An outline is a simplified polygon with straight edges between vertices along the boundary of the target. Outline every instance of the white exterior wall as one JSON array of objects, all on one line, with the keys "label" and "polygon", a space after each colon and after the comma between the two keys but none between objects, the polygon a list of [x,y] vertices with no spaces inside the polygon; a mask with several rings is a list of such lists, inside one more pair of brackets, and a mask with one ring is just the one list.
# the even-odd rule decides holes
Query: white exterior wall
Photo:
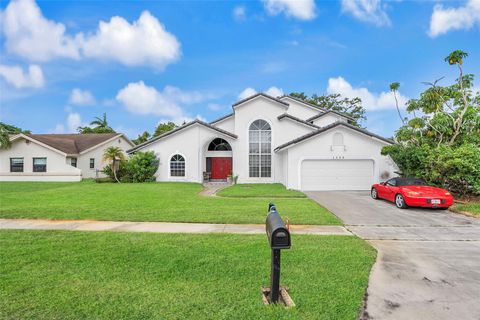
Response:
[{"label": "white exterior wall", "polygon": [[318,109],[307,104],[304,104],[297,101],[293,99],[287,97],[283,97],[281,100],[289,104],[288,108],[287,113],[295,117],[305,120],[317,115],[322,112]]},{"label": "white exterior wall", "polygon": [[[27,140],[23,138],[13,141],[11,148],[4,150],[0,150],[0,181],[81,181],[81,171],[77,168],[72,167],[71,165],[67,164],[66,155],[52,150],[37,143]],[[47,158],[47,165],[46,172],[33,172],[33,157]],[[10,172],[10,158],[18,158],[24,158],[24,172]]]},{"label": "white exterior wall", "polygon": [[[375,181],[380,181],[380,174],[387,171],[391,178],[398,169],[390,158],[381,155],[381,150],[383,146],[388,145],[384,142],[379,140],[357,132],[351,129],[343,127],[337,127],[304,141],[285,150],[280,151],[279,153],[285,153],[288,151],[286,158],[288,163],[287,168],[288,175],[287,178],[287,188],[300,190],[301,185],[300,176],[301,166],[303,161],[309,159],[336,159],[340,158],[347,159],[370,159],[374,161],[374,177]],[[344,147],[332,147],[333,134],[337,132],[343,133]]]},{"label": "white exterior wall", "polygon": [[[96,178],[96,170],[102,170],[107,164],[102,161],[104,151],[108,148],[112,146],[118,147],[124,151],[131,149],[134,145],[130,144],[122,135],[122,137],[116,138],[106,143],[98,145],[93,149],[80,154],[77,158],[77,166],[82,172],[82,178]],[[95,169],[90,169],[90,158],[95,158]],[[106,177],[103,173],[99,172],[99,177]]]},{"label": "white exterior wall", "polygon": [[[160,161],[159,168],[156,174],[156,181],[178,181],[203,182],[203,173],[206,169],[206,154],[209,143],[216,138],[224,138],[235,150],[235,139],[197,124],[189,127],[167,137],[159,140],[145,147],[140,151],[154,151]],[[185,177],[170,177],[170,158],[176,154],[181,154],[185,159]],[[235,169],[235,157],[233,160],[233,166]],[[229,152],[223,153],[224,156],[230,154]]]},{"label": "white exterior wall", "polygon": [[313,123],[314,124],[320,127],[323,127],[339,121],[346,122],[347,122],[347,119],[346,118],[336,114],[332,113],[329,113],[319,118],[314,120]]},{"label": "white exterior wall", "polygon": [[213,125],[219,128],[227,131],[231,133],[234,133],[235,131],[235,116],[232,116],[220,121],[219,121],[214,124]]}]

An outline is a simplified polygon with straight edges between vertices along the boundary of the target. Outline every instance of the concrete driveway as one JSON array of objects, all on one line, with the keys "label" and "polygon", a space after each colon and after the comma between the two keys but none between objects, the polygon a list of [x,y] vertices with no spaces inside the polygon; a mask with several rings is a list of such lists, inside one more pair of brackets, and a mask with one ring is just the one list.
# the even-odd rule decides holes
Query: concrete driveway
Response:
[{"label": "concrete driveway", "polygon": [[371,199],[369,192],[356,191],[336,192],[307,192],[308,196],[328,209],[342,219],[348,229],[360,237],[369,241],[378,250],[378,257],[370,276],[366,306],[361,319],[415,319],[430,320],[451,319],[480,320],[480,220],[455,214],[448,211],[423,209],[411,209],[403,210],[397,209],[393,203]]}]

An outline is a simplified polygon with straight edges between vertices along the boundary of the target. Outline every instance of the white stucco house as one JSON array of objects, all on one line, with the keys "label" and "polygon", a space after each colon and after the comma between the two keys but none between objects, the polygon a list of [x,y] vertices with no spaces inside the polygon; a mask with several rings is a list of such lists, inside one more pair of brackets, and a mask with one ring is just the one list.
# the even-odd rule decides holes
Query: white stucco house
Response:
[{"label": "white stucco house", "polygon": [[129,154],[139,151],[154,151],[160,161],[159,169],[156,174],[157,181],[179,181],[202,182],[205,176],[215,180],[225,179],[231,174],[238,176],[238,183],[283,183],[287,188],[301,190],[369,190],[373,182],[391,177],[398,168],[390,158],[381,155],[381,148],[394,142],[350,124],[350,117],[315,106],[289,96],[276,98],[260,93],[233,104],[233,112],[211,123],[195,120],[160,136],[151,139],[127,151]]},{"label": "white stucco house", "polygon": [[83,178],[95,178],[97,174],[103,176],[99,171],[106,165],[102,159],[104,150],[112,146],[116,146],[125,151],[133,147],[133,143],[121,133],[107,133],[104,134],[20,134],[10,137],[12,144],[11,148],[4,150],[0,150],[0,181],[79,181]]}]

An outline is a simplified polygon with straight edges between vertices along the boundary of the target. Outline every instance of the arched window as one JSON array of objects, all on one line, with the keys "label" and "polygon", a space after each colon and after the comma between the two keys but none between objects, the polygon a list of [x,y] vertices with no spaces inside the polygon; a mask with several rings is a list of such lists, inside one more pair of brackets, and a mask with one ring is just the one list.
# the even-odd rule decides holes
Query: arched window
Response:
[{"label": "arched window", "polygon": [[185,161],[184,157],[178,154],[175,154],[170,160],[170,175],[173,177],[185,177]]},{"label": "arched window", "polygon": [[230,151],[232,150],[230,145],[226,140],[219,138],[215,138],[217,139],[212,140],[208,147],[208,151]]},{"label": "arched window", "polygon": [[338,132],[333,135],[333,146],[343,146],[344,144],[343,138],[343,134]]},{"label": "arched window", "polygon": [[261,120],[256,120],[249,126],[249,177],[271,177],[271,128],[267,121]]}]

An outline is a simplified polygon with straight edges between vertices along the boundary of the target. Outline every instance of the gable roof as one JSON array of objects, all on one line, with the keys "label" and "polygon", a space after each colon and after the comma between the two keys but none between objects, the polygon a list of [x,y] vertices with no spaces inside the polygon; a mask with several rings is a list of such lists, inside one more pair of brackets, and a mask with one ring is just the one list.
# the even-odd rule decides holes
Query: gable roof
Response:
[{"label": "gable roof", "polygon": [[239,101],[233,104],[232,107],[233,108],[246,102],[261,96],[265,98],[269,99],[286,107],[290,106],[289,105],[289,104],[279,99],[264,93],[258,93],[253,95]]},{"label": "gable roof", "polygon": [[344,126],[351,129],[363,134],[370,136],[390,144],[394,144],[394,141],[375,134],[368,131],[364,129],[359,128],[353,125],[343,122],[337,121],[337,122],[321,128],[317,130],[299,137],[295,139],[283,144],[279,146],[274,149],[275,152],[279,151],[288,147],[302,142],[310,138],[323,133],[324,132],[338,126]]},{"label": "gable roof", "polygon": [[356,120],[352,117],[348,115],[332,110],[327,110],[329,111],[326,111],[317,115],[307,119],[306,121],[313,121],[317,119],[326,115],[326,114],[333,113],[348,119],[353,121]]},{"label": "gable roof", "polygon": [[328,110],[322,107],[308,102],[296,97],[289,95],[285,95],[278,98],[281,99],[288,98],[298,102],[305,105],[309,106],[318,110],[325,111],[327,111]]},{"label": "gable roof", "polygon": [[301,124],[306,125],[312,128],[318,129],[321,128],[314,124],[301,119],[293,116],[289,114],[285,113],[277,117],[278,120],[281,120],[285,118],[289,119]]},{"label": "gable roof", "polygon": [[195,124],[198,124],[210,129],[231,137],[232,138],[236,139],[237,137],[238,136],[228,131],[221,129],[203,121],[197,119],[197,120],[192,121],[174,129],[163,134],[155,137],[140,144],[131,149],[127,150],[127,153],[132,153],[141,149],[146,146],[149,145],[158,140],[166,137],[185,129]]},{"label": "gable roof", "polygon": [[228,118],[234,115],[233,111],[232,113],[226,115],[214,120],[209,123],[212,124],[219,122]]},{"label": "gable roof", "polygon": [[[67,154],[78,154],[84,151],[92,148],[109,140],[123,136],[123,134],[115,133],[106,133],[102,134],[28,134],[24,136]],[[127,138],[126,140],[131,143]]]}]

